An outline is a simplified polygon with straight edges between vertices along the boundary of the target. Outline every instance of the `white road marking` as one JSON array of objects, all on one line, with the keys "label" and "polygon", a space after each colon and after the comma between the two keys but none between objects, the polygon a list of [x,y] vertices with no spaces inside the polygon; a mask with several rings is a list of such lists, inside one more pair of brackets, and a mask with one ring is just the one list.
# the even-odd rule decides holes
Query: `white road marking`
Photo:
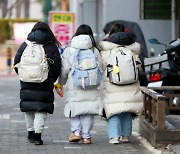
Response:
[{"label": "white road marking", "polygon": [[5,119],[7,119],[5,120],[10,119],[10,114],[4,114],[2,115],[4,120]]},{"label": "white road marking", "polygon": [[11,120],[11,122],[18,123],[24,123],[26,121],[22,120]]},{"label": "white road marking", "polygon": [[70,141],[64,140],[53,140],[54,143],[68,143]]},{"label": "white road marking", "polygon": [[64,147],[64,149],[81,149],[81,147]]}]

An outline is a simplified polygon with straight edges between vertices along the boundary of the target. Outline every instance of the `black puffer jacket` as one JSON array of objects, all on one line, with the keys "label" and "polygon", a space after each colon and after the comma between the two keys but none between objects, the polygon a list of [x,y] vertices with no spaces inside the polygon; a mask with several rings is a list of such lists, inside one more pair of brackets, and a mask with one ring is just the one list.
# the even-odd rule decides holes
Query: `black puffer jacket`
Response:
[{"label": "black puffer jacket", "polygon": [[[27,39],[31,41],[39,43],[45,45],[43,46],[48,58],[51,58],[54,62],[53,64],[49,63],[50,71],[49,69],[48,79],[41,83],[34,83],[24,82],[20,81],[21,85],[20,94],[20,108],[22,112],[33,111],[46,112],[52,114],[54,110],[54,103],[53,105],[54,100],[54,96],[53,89],[55,80],[56,81],[60,74],[61,68],[61,60],[58,48],[53,42],[53,38],[50,36],[45,32],[40,30],[36,30],[29,34]],[[14,64],[15,65],[20,62],[21,56],[23,52],[27,45],[25,41],[20,47],[15,55]],[[18,73],[17,69],[14,70]]]}]

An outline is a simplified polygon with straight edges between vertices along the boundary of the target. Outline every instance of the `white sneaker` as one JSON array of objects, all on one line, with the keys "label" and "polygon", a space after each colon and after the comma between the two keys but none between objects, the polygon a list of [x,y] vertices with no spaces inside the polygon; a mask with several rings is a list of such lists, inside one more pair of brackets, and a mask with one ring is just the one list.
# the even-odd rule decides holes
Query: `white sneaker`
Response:
[{"label": "white sneaker", "polygon": [[115,137],[109,140],[110,145],[111,144],[119,144],[120,142],[119,141],[119,137]]},{"label": "white sneaker", "polygon": [[121,142],[124,143],[129,143],[129,137],[124,136],[123,138],[123,135],[120,139]]}]

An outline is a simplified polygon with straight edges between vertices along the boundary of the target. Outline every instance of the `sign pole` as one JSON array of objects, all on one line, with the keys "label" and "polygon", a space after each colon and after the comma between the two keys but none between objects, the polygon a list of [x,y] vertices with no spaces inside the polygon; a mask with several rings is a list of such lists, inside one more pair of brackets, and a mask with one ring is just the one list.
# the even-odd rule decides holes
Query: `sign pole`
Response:
[{"label": "sign pole", "polygon": [[61,10],[63,11],[67,11],[67,0],[62,0],[62,6]]}]

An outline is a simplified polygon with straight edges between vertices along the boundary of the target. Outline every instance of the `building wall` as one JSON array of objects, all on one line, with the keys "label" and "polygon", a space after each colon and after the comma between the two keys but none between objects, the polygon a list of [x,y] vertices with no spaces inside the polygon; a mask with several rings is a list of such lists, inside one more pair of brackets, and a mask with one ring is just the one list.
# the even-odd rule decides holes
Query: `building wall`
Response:
[{"label": "building wall", "polygon": [[[157,55],[162,52],[165,48],[164,46],[160,45],[153,45],[148,42],[148,39],[152,38],[156,38],[161,42],[167,44],[172,40],[171,20],[141,20],[140,17],[140,0],[76,0],[77,1],[71,0],[71,5],[74,6],[76,1],[76,8],[70,10],[76,14],[76,27],[80,25],[81,24],[89,24],[92,28],[96,35],[97,33],[100,34],[97,38],[100,39],[104,35],[103,30],[104,25],[108,22],[115,20],[126,20],[130,21],[137,22],[141,29],[144,35],[148,51],[149,56],[150,54],[150,48],[153,47],[155,51],[155,55]],[[96,9],[96,2],[98,1],[98,12]],[[97,23],[95,22],[98,21]]]},{"label": "building wall", "polygon": [[86,24],[90,25],[93,31],[96,38],[99,38],[102,33],[103,21],[103,0],[79,0],[73,1],[75,0],[70,0],[70,11],[75,13],[75,22],[76,28],[81,24]]},{"label": "building wall", "polygon": [[140,5],[139,0],[131,1],[133,0],[104,0],[105,2],[105,11],[106,9],[105,14],[107,23],[109,21],[110,21],[118,19],[128,20],[135,21],[135,22],[139,19],[139,15]]},{"label": "building wall", "polygon": [[[156,48],[155,49],[156,55],[163,51],[164,47],[160,45],[153,45],[149,44],[148,39],[153,38],[157,38],[160,42],[168,44],[171,40],[172,37],[171,22],[170,20],[141,20],[140,17],[140,0],[75,0],[70,0],[71,4],[71,9],[70,11],[75,13],[76,14],[75,18],[76,22],[76,28],[81,24],[87,24],[91,26],[97,37],[98,38],[100,38],[103,34],[103,28],[106,23],[110,21],[117,20],[126,20],[130,21],[137,22],[141,28],[145,38],[148,50],[152,47]],[[42,11],[42,5],[33,0],[30,0],[30,18],[35,19],[42,19],[43,16]],[[13,10],[12,18],[13,17],[15,17],[15,10]],[[16,0],[10,0],[11,4]],[[97,3],[98,1],[98,8],[96,8]],[[23,18],[23,13],[22,16]]]},{"label": "building wall", "polygon": [[169,20],[141,20],[140,17],[140,0],[134,0],[136,1],[128,0],[104,0],[105,2],[105,22],[108,22],[114,20],[127,20],[135,22],[137,22],[141,28],[145,38],[148,50],[148,52],[150,48],[153,47],[155,48],[155,53],[156,55],[163,51],[164,49],[164,47],[160,45],[153,45],[149,44],[148,39],[152,38],[156,38],[161,42],[167,44],[171,41],[172,37],[171,25],[171,21]]}]

